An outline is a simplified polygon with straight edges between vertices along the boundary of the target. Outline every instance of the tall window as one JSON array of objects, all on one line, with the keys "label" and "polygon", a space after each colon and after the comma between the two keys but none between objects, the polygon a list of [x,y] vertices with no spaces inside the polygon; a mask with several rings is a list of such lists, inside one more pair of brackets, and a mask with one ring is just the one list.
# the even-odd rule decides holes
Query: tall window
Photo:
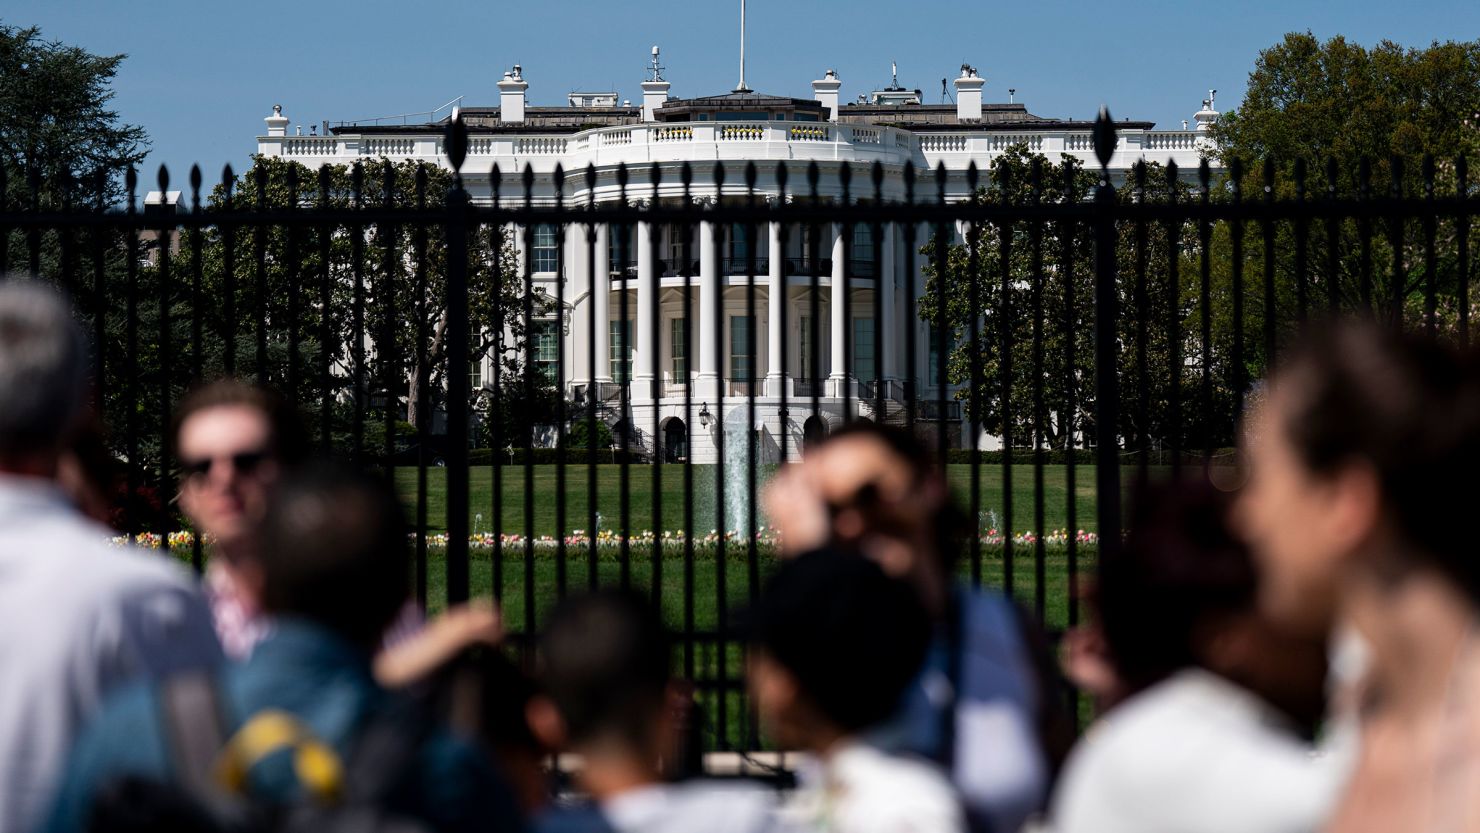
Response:
[{"label": "tall window", "polygon": [[[813,379],[813,366],[815,346],[813,320],[810,316],[800,316],[800,327],[799,378],[808,379]],[[822,370],[819,357],[818,362],[818,376]]]},{"label": "tall window", "polygon": [[469,389],[475,391],[480,389],[483,384],[483,359],[472,359],[469,368]]},{"label": "tall window", "polygon": [[609,268],[612,273],[624,275],[635,265],[637,257],[634,227],[614,225],[609,227]]},{"label": "tall window", "polygon": [[751,381],[751,365],[754,358],[754,319],[748,316],[730,316],[731,357],[730,366],[730,379],[734,381]]},{"label": "tall window", "polygon": [[875,349],[875,336],[874,319],[866,318],[854,318],[852,331],[853,367],[852,371],[856,379],[870,382],[876,378]]},{"label": "tall window", "polygon": [[875,249],[873,230],[869,225],[854,225],[851,242],[850,263],[853,275],[867,277],[873,276]]},{"label": "tall window", "polygon": [[742,224],[732,224],[726,229],[728,238],[726,242],[728,253],[726,268],[726,274],[733,275],[744,274],[747,268],[748,252],[749,251],[746,225]]},{"label": "tall window", "polygon": [[556,229],[553,224],[540,224],[535,226],[533,233],[532,268],[534,272],[555,272],[558,267],[558,255]]},{"label": "tall window", "polygon": [[[929,326],[928,331],[928,342],[929,356],[927,376],[923,383],[928,386],[932,386],[938,384],[940,369],[939,340],[941,331],[935,326]],[[955,332],[950,330],[947,334],[947,362],[955,346]]]},{"label": "tall window", "polygon": [[670,322],[672,363],[671,368],[673,376],[676,381],[683,382],[687,379],[687,318],[672,318]]},{"label": "tall window", "polygon": [[[609,324],[609,340],[610,374],[614,382],[622,383],[630,380],[635,346],[631,339],[632,321],[611,320]],[[624,342],[627,349],[623,351]]]},{"label": "tall window", "polygon": [[535,322],[533,331],[535,368],[548,383],[559,383],[559,322],[554,320],[540,320]]}]

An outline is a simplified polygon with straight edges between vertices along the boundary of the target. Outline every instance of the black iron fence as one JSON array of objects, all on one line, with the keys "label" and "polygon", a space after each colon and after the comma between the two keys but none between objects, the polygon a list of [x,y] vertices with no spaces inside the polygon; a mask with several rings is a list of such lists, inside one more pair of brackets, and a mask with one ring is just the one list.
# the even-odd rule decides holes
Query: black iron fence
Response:
[{"label": "black iron fence", "polygon": [[[517,638],[535,631],[541,610],[572,589],[610,582],[647,588],[681,635],[682,665],[706,703],[712,748],[756,749],[757,729],[742,701],[740,652],[728,633],[728,611],[757,594],[775,549],[755,496],[773,470],[838,423],[864,418],[913,427],[932,439],[977,527],[961,559],[962,578],[1013,592],[1054,632],[1078,621],[1077,584],[1100,551],[1118,542],[1124,484],[1183,466],[1228,464],[1238,417],[1283,339],[1309,317],[1351,309],[1469,343],[1476,205],[1464,160],[1332,161],[1317,175],[1298,160],[1189,170],[1142,164],[1122,177],[1016,151],[965,173],[968,197],[947,201],[947,171],[863,169],[804,167],[714,166],[711,181],[696,183],[689,164],[554,173],[550,197],[535,200],[533,171],[491,171],[490,193],[472,200],[461,176],[468,136],[456,123],[445,140],[450,169],[378,162],[341,170],[261,160],[239,180],[230,169],[208,194],[196,169],[178,212],[140,206],[132,170],[125,208],[102,210],[107,184],[0,180],[0,267],[53,279],[70,292],[95,341],[96,400],[119,468],[119,529],[168,541],[185,527],[171,506],[177,475],[167,436],[173,403],[199,379],[235,374],[279,387],[296,399],[323,452],[379,467],[401,488],[415,516],[416,592],[431,607],[492,594]],[[774,298],[762,245],[772,225],[806,249]],[[643,295],[634,231],[648,234],[653,291]],[[176,535],[173,547],[198,566],[207,555],[198,539]],[[1114,146],[1114,127],[1104,118],[1095,129],[1103,163]],[[828,259],[826,229],[844,229],[840,269]],[[762,313],[788,323],[777,341],[757,325]],[[705,256],[710,258],[723,297],[704,294]],[[595,202],[598,185],[616,183],[616,199]],[[696,205],[699,190],[726,197]]]}]

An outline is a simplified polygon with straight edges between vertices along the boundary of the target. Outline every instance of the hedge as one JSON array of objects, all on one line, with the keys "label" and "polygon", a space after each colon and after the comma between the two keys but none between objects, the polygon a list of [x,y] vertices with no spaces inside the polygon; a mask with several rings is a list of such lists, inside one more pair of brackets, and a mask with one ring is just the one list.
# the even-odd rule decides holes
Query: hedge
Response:
[{"label": "hedge", "polygon": [[[469,464],[477,466],[484,466],[496,463],[503,465],[524,465],[528,449],[516,448],[511,451],[504,449],[478,448],[469,450]],[[586,448],[534,448],[532,462],[538,465],[563,463],[575,465],[587,463],[592,456]],[[598,449],[595,453],[595,462],[599,464],[611,464],[626,461],[634,463],[642,462],[642,458],[635,452],[630,451],[625,453],[616,449]]]}]

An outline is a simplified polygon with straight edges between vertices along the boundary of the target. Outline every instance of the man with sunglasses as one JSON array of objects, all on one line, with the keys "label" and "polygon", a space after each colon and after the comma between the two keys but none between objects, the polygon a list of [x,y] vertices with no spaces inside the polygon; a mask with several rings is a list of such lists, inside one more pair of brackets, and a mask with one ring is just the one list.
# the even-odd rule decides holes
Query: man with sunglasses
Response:
[{"label": "man with sunglasses", "polygon": [[265,634],[266,624],[258,608],[261,579],[255,553],[257,528],[282,471],[300,464],[307,457],[307,439],[293,407],[271,391],[228,378],[205,385],[186,396],[175,413],[175,456],[180,465],[179,505],[211,552],[203,580],[218,635],[229,658],[244,659]]},{"label": "man with sunglasses", "polygon": [[128,681],[216,664],[221,659],[207,610],[186,573],[169,559],[107,544],[111,531],[83,516],[58,485],[61,457],[83,423],[88,407],[88,348],[66,302],[54,291],[36,282],[0,279],[0,681],[0,833],[18,833],[32,829],[50,797],[80,726],[97,710],[105,695]]}]

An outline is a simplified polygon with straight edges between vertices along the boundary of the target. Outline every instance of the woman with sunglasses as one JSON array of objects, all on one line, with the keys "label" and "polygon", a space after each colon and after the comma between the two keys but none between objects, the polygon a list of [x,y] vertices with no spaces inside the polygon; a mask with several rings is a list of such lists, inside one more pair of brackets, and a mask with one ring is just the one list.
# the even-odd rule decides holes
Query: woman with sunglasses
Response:
[{"label": "woman with sunglasses", "polygon": [[260,578],[253,555],[256,528],[283,469],[297,465],[307,457],[307,436],[292,406],[272,391],[226,378],[195,390],[182,401],[175,414],[174,453],[180,467],[179,506],[211,551],[203,581],[218,635],[226,654],[233,659],[244,659],[264,634],[264,626],[256,608]]}]

